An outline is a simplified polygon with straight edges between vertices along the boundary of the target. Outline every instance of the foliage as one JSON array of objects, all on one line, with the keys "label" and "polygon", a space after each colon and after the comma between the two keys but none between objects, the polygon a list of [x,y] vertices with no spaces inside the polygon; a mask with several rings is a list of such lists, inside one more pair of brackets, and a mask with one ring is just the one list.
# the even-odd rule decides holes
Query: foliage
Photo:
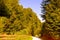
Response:
[{"label": "foliage", "polygon": [[45,22],[43,26],[43,27],[45,31],[44,33],[48,34],[53,37],[59,38],[60,36],[60,0],[44,0],[42,4],[43,9],[42,13],[43,11],[43,16],[42,16],[45,20]]},{"label": "foliage", "polygon": [[[0,31],[1,31],[1,33],[6,33],[6,34],[28,34],[28,35],[32,35],[35,36],[35,35],[39,35],[41,30],[41,23],[37,16],[37,17],[35,12],[33,12],[33,10],[31,8],[23,8],[23,6],[18,4],[18,0],[16,0],[14,1],[14,0],[2,0],[0,1],[0,19],[2,18],[1,22],[0,23],[1,30]],[[3,22],[4,22],[4,23]],[[1,31],[2,30],[2,31]]]}]

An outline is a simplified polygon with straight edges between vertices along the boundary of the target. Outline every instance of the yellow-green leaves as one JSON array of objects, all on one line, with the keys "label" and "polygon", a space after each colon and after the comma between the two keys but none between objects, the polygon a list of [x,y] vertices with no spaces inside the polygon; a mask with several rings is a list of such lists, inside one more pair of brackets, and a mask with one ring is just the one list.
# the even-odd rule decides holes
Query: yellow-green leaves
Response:
[{"label": "yellow-green leaves", "polygon": [[[1,28],[1,30],[0,31],[1,31],[1,34],[2,32],[7,34],[27,34],[27,35],[32,35],[35,36],[35,35],[38,35],[39,37],[40,31],[41,31],[41,23],[37,16],[35,12],[33,12],[33,10],[31,8],[23,8],[23,6],[18,4],[18,0],[2,0],[0,1],[0,28]],[[2,30],[2,31],[1,30]]]},{"label": "yellow-green leaves", "polygon": [[[43,10],[45,10],[43,11],[44,12],[44,17],[43,18],[45,18],[46,22],[45,22],[44,27],[43,27],[49,35],[50,34],[51,36],[57,37],[57,35],[59,35],[58,39],[60,37],[60,31],[59,31],[60,30],[60,0],[46,0],[46,1],[44,1],[46,5],[43,6],[44,8]],[[47,2],[50,2],[50,3],[46,4]],[[46,2],[46,1],[48,1]],[[45,11],[45,12],[44,12]],[[59,28],[59,29],[58,28]]]}]

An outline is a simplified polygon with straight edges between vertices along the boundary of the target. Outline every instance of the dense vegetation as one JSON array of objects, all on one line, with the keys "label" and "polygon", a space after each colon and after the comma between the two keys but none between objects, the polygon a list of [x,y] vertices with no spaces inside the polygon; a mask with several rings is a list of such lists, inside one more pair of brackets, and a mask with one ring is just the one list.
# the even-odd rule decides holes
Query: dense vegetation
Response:
[{"label": "dense vegetation", "polygon": [[[43,34],[45,33],[47,36],[47,34],[51,36],[52,37],[56,38],[57,39],[60,38],[60,0],[44,0],[42,4],[43,8],[43,16],[42,16],[45,20],[45,21],[43,25],[43,29],[44,33]],[[59,39],[59,40],[60,40],[60,39]]]},{"label": "dense vegetation", "polygon": [[23,6],[21,5],[19,5],[18,1],[20,0],[14,0],[16,1],[12,0],[0,0],[0,33],[3,34],[3,33],[8,34],[25,34],[34,36],[38,35],[36,36],[40,36],[41,27],[41,23],[37,16],[36,15],[35,11],[34,13],[33,10],[30,8],[23,8]]}]

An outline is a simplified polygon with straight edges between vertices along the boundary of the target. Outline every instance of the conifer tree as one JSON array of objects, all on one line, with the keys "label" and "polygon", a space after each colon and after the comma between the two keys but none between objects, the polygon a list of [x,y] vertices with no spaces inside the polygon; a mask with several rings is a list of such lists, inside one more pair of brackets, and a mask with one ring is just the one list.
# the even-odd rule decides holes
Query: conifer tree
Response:
[{"label": "conifer tree", "polygon": [[43,25],[44,31],[45,34],[46,32],[46,36],[48,34],[53,37],[58,38],[60,38],[60,0],[44,0],[42,4],[43,8],[43,12],[42,10],[43,14],[43,16],[42,16],[45,20],[44,27]]}]

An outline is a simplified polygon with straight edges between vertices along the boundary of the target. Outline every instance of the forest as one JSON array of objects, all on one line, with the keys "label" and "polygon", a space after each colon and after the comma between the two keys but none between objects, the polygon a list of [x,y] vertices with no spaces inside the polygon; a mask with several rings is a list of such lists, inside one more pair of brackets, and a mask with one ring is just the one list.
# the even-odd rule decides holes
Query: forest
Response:
[{"label": "forest", "polygon": [[44,14],[41,15],[43,19],[44,21],[45,19],[45,22],[41,22],[39,18],[37,16],[35,12],[30,8],[24,8],[22,4],[21,6],[18,1],[20,0],[14,0],[16,1],[12,0],[0,0],[0,34],[13,35],[28,35],[38,37],[43,39],[44,40],[59,40],[60,38],[60,7],[59,3],[60,5],[60,0],[43,0],[42,5],[42,13]]}]

